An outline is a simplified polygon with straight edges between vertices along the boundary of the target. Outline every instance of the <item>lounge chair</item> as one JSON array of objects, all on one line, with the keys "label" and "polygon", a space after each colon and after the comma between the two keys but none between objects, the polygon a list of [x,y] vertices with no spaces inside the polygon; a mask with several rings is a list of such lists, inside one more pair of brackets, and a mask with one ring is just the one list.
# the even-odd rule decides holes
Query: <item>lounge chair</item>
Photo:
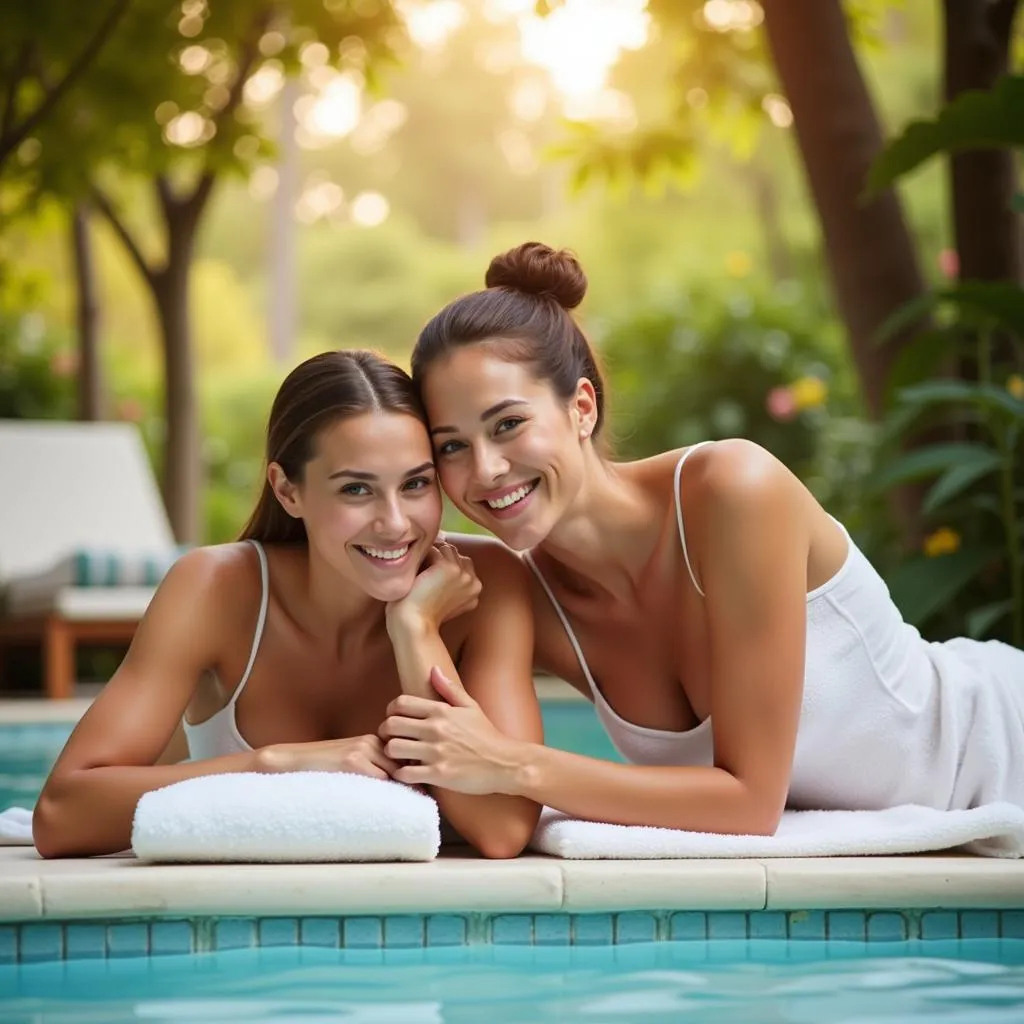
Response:
[{"label": "lounge chair", "polygon": [[0,658],[0,688],[4,682],[2,652],[7,645],[29,642],[42,644],[45,692],[49,698],[65,698],[73,694],[76,645],[82,642],[127,644],[149,603],[157,583],[178,552],[144,447],[135,425],[120,423],[75,423],[31,421],[0,421]]}]

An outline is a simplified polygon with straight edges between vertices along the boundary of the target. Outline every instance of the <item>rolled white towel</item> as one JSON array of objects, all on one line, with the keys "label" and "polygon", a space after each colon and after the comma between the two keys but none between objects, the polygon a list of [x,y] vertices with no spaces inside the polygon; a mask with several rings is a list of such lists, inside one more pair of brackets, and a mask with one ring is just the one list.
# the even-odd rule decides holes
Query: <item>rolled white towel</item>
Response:
[{"label": "rolled white towel", "polygon": [[435,859],[441,842],[438,806],[432,798],[401,784],[347,773],[324,772],[296,772],[272,774],[245,773],[204,776],[183,781],[143,795],[137,806],[132,828],[132,848],[139,858],[152,861],[241,862],[425,861]]},{"label": "rolled white towel", "polygon": [[28,809],[19,807],[12,807],[0,813],[0,846],[24,845],[29,846],[33,845],[32,826],[32,811]]},{"label": "rolled white towel", "polygon": [[911,805],[876,811],[785,811],[777,832],[773,836],[724,835],[642,826],[626,826],[574,819],[546,807],[530,845],[539,852],[570,859],[768,858],[906,854],[957,848],[983,856],[1014,858],[1024,857],[1024,809],[1009,803],[992,803],[972,809],[946,811]]}]

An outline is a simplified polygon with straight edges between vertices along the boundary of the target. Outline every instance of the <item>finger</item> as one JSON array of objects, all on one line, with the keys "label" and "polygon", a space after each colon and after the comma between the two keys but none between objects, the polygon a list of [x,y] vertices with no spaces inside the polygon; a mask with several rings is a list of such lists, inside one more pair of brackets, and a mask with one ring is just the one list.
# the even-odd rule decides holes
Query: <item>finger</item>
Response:
[{"label": "finger", "polygon": [[419,786],[432,784],[434,773],[432,767],[425,765],[419,764],[400,767],[393,776],[394,780],[410,785]]},{"label": "finger", "polygon": [[460,683],[455,682],[444,675],[438,665],[431,668],[430,683],[438,694],[450,705],[460,707],[476,707],[476,703]]},{"label": "finger", "polygon": [[355,763],[342,771],[375,778],[385,779],[390,777],[392,773],[381,765],[376,764],[373,759],[369,758]]},{"label": "finger", "polygon": [[436,701],[426,698],[403,694],[391,701],[386,710],[386,717],[402,717],[420,719],[428,718],[438,710],[438,705]]},{"label": "finger", "polygon": [[374,751],[369,760],[374,766],[382,771],[386,777],[391,777],[399,766],[388,754],[382,745],[378,750]]},{"label": "finger", "polygon": [[434,759],[434,750],[432,745],[416,740],[404,738],[390,739],[385,747],[387,756],[398,762],[406,762],[410,761],[422,763],[432,763]]},{"label": "finger", "polygon": [[387,718],[382,724],[379,731],[380,738],[385,741],[396,738],[419,739],[426,739],[429,726],[428,720],[412,718],[394,715]]}]

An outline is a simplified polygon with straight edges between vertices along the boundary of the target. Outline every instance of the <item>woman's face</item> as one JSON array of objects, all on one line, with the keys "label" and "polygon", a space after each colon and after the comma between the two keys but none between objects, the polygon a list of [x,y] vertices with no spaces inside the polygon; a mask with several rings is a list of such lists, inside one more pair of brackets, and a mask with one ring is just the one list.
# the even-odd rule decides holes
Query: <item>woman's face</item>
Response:
[{"label": "woman's face", "polygon": [[409,592],[428,550],[439,532],[442,508],[430,443],[425,426],[411,414],[371,412],[340,420],[317,434],[314,457],[306,464],[302,483],[290,486],[291,507],[281,498],[287,510],[302,517],[311,546],[334,570],[375,599],[387,602],[400,599]]},{"label": "woman's face", "polygon": [[523,550],[536,546],[550,533],[579,491],[582,476],[581,429],[589,436],[593,421],[578,396],[566,406],[546,381],[535,379],[528,365],[499,358],[494,345],[483,343],[458,347],[431,365],[421,382],[440,478],[447,495],[461,512],[514,549]]}]

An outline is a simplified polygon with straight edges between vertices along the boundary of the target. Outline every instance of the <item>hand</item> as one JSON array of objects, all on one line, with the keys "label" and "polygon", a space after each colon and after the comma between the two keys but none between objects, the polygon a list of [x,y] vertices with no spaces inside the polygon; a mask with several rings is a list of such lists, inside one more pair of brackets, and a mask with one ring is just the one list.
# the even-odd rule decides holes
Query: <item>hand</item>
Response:
[{"label": "hand", "polygon": [[398,768],[392,777],[404,783],[432,785],[467,794],[513,793],[519,767],[518,744],[495,728],[472,697],[458,684],[450,680],[435,667],[431,670],[430,683],[444,700],[440,701],[407,695],[398,696],[388,707],[388,714],[379,731],[386,755],[398,761],[415,762]]},{"label": "hand", "polygon": [[426,566],[417,576],[410,592],[402,599],[387,604],[386,619],[389,631],[404,622],[412,621],[435,629],[445,622],[474,609],[477,605],[481,587],[470,558],[463,556],[449,543],[440,539],[428,552]]},{"label": "hand", "polygon": [[370,734],[351,738],[314,742],[272,745],[256,751],[255,770],[270,773],[302,771],[320,771],[343,772],[383,779],[393,777],[398,766],[385,752],[382,741],[378,736]]}]

